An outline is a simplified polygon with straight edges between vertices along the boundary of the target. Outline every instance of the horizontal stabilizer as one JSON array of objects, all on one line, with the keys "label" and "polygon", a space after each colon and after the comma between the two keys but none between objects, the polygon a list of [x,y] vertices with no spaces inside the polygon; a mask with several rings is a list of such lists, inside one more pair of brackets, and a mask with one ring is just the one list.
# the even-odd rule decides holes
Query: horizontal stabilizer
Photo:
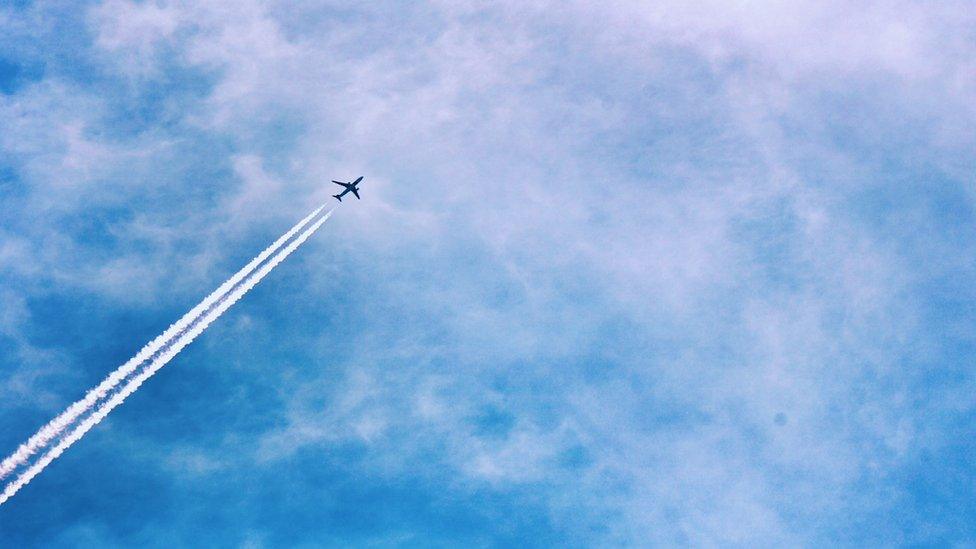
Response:
[{"label": "horizontal stabilizer", "polygon": [[331,195],[335,198],[341,202],[341,195],[337,194],[338,195]]}]

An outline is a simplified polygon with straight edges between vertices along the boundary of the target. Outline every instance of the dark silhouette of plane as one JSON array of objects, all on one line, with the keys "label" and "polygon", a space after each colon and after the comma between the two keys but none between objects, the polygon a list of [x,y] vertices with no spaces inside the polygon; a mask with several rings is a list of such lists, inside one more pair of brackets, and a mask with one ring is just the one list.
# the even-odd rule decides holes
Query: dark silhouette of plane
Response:
[{"label": "dark silhouette of plane", "polygon": [[341,202],[341,198],[348,193],[351,192],[355,195],[357,199],[361,199],[360,198],[357,185],[362,181],[363,177],[362,175],[354,181],[350,183],[346,183],[338,181],[333,180],[333,182],[345,188],[342,192],[338,194],[332,196]]}]

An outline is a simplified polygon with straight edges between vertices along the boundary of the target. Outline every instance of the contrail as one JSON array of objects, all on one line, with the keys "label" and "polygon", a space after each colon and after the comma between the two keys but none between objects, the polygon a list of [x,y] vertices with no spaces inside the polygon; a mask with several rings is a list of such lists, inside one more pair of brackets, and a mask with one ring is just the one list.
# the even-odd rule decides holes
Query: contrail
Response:
[{"label": "contrail", "polygon": [[[74,403],[61,414],[42,428],[0,464],[0,479],[4,478],[21,466],[34,454],[62,434],[76,419],[90,410],[113,389],[136,370],[143,363],[173,343],[175,339],[182,337],[198,317],[209,309],[235,287],[257,267],[277,251],[312,219],[324,209],[324,205],[313,211],[267,248],[159,336],[143,348],[131,359],[114,371],[96,387],[88,391],[84,398]],[[331,215],[331,210],[319,222],[315,229]],[[9,495],[5,495],[0,502],[6,501]]]},{"label": "contrail", "polygon": [[144,370],[134,377],[107,401],[100,406],[24,472],[6,486],[0,496],[0,506],[4,503],[100,421],[141,386],[144,381],[153,375],[199,335],[213,322],[310,237],[333,214],[333,208],[285,247],[235,289],[213,309],[205,314],[194,325],[191,329],[179,337]]}]

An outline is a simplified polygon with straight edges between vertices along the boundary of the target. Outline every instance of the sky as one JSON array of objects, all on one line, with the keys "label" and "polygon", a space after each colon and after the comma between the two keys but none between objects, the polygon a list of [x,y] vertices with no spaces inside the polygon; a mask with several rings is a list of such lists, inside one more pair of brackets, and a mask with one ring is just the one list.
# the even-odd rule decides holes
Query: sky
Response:
[{"label": "sky", "polygon": [[724,1],[425,1],[12,1],[0,3],[0,452],[5,455],[189,309],[290,226],[339,189],[327,181],[364,176],[361,201],[345,201],[322,230],[96,428],[0,509],[0,538],[5,546],[441,547],[454,546],[887,546],[976,544],[976,436],[976,306],[976,14],[970,2]]}]

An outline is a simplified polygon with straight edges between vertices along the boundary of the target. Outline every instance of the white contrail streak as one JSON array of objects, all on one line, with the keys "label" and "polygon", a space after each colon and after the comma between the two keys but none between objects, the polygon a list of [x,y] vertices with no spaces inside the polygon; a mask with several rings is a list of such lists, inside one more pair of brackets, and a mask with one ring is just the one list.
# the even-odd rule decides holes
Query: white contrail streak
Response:
[{"label": "white contrail streak", "polygon": [[92,428],[140,387],[143,382],[153,375],[199,335],[213,322],[257,284],[272,270],[308,239],[332,215],[333,208],[303,232],[241,284],[233,290],[211,310],[203,315],[190,329],[179,337],[156,358],[141,372],[126,383],[123,387],[85,419],[13,481],[8,484],[0,495],[0,506],[4,503]]},{"label": "white contrail streak", "polygon": [[199,316],[275,252],[324,209],[324,204],[304,218],[266,249],[160,335],[144,347],[133,357],[106,377],[99,385],[88,391],[84,397],[71,405],[67,409],[19,446],[15,452],[0,462],[0,479],[5,478],[22,465],[35,453],[46,446],[59,435],[79,417],[94,406],[122,381],[146,361],[182,332]]}]

